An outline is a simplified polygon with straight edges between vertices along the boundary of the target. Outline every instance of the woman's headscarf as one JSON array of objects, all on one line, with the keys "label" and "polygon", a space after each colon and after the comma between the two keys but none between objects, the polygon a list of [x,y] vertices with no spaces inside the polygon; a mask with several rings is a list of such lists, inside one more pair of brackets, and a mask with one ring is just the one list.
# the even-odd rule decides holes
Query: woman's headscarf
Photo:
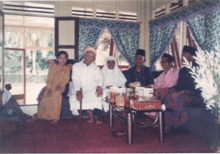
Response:
[{"label": "woman's headscarf", "polygon": [[[126,80],[127,81],[120,69],[119,70],[117,62],[115,58],[116,57],[110,56],[108,57],[107,58],[105,64],[101,71],[102,71],[104,78],[104,85],[111,86],[109,85],[114,86],[118,86],[124,84],[125,84]],[[115,66],[113,70],[108,69],[107,62],[108,61],[110,60],[114,60],[115,62]]]}]

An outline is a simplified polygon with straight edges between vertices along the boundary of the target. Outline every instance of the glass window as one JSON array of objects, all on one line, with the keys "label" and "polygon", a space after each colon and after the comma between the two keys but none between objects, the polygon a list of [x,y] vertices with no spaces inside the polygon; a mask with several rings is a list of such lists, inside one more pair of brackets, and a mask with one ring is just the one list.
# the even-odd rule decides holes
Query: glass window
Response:
[{"label": "glass window", "polygon": [[[54,51],[52,50],[30,50],[30,49],[26,51],[26,104],[36,104],[38,103],[36,99],[39,93],[44,86],[46,86],[47,75],[48,71],[48,67],[46,58],[50,55],[54,55]],[[34,91],[33,89],[34,87]]]},{"label": "glass window", "polygon": [[23,68],[24,70],[23,63],[23,51],[8,50],[4,50],[4,83],[10,83],[12,87],[11,91],[10,91],[12,95],[24,94],[24,89],[23,72]]},{"label": "glass window", "polygon": [[[21,57],[21,52],[16,51],[12,50],[5,50],[4,54],[5,72],[5,83],[9,83],[13,84],[12,93],[13,95],[21,91],[23,95],[24,88],[24,84],[22,84],[23,79],[22,75],[25,74],[26,78],[26,92],[25,97],[26,101],[26,105],[33,104],[37,104],[36,98],[41,90],[46,84],[47,75],[48,71],[48,67],[46,59],[48,55],[54,55],[54,19],[52,18],[35,17],[33,16],[29,17],[12,15],[5,15],[5,48],[20,48],[25,49],[25,58],[23,62],[17,63],[20,59],[18,58]],[[16,21],[21,18],[23,25],[19,25],[15,23],[9,21],[14,19]],[[19,69],[23,64],[25,61],[25,73],[23,68]],[[23,74],[20,72],[23,71]]]},{"label": "glass window", "polygon": [[103,34],[99,40],[99,41],[96,48],[97,48],[96,51],[97,51],[96,62],[95,60],[96,65],[101,65],[101,66],[105,64],[106,57],[107,58],[110,54],[110,48],[111,38],[110,34],[107,29],[105,29]]},{"label": "glass window", "polygon": [[54,45],[54,35],[52,30],[38,29],[26,28],[25,31],[25,36],[26,46],[29,47],[53,47]]},{"label": "glass window", "polygon": [[129,66],[129,64],[124,58],[120,52],[115,48],[117,47],[114,47],[114,53],[115,57],[117,60],[119,66]]},{"label": "glass window", "polygon": [[116,59],[118,63],[119,68],[121,66],[129,66],[129,63],[127,63],[123,56],[122,56],[120,52],[119,53],[115,46],[113,42],[112,44],[113,44],[112,48],[113,48],[112,54],[110,51],[111,45],[111,36],[108,30],[106,29],[105,29],[102,36],[100,38],[96,48],[97,54],[95,62],[95,64],[99,66],[103,66],[105,63],[106,58],[109,56],[114,56]]},{"label": "glass window", "polygon": [[4,38],[4,46],[10,48],[23,48],[23,30],[22,28],[10,27],[5,27]]}]

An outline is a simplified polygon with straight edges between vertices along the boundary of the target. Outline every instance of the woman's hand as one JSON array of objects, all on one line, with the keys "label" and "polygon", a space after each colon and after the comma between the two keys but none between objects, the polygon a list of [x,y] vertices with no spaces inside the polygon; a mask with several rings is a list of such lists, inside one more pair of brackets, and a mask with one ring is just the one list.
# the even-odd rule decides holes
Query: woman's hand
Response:
[{"label": "woman's hand", "polygon": [[172,95],[172,97],[175,101],[176,99],[179,95],[185,94],[184,93],[184,91],[177,91],[179,92],[174,92]]},{"label": "woman's hand", "polygon": [[114,87],[112,86],[106,86],[107,90],[108,89],[111,87]]},{"label": "woman's hand", "polygon": [[94,93],[98,96],[96,97],[101,97],[103,95],[102,88],[99,86],[97,86],[96,93]]},{"label": "woman's hand", "polygon": [[60,92],[61,94],[62,90],[61,92],[62,89],[60,85],[58,85],[55,89],[55,90]]},{"label": "woman's hand", "polygon": [[157,89],[154,91],[154,95],[157,96],[160,91],[161,90]]},{"label": "woman's hand", "polygon": [[52,91],[53,90],[49,89],[46,96],[49,97],[52,95]]},{"label": "woman's hand", "polygon": [[83,98],[82,91],[80,90],[76,92],[76,98],[78,101],[82,101]]}]

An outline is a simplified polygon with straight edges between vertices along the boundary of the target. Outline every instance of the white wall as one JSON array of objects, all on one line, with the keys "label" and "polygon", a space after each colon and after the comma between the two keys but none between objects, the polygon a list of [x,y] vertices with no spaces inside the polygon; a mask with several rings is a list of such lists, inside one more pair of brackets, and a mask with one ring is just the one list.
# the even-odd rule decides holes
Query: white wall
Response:
[{"label": "white wall", "polygon": [[28,105],[26,106],[20,106],[21,109],[25,114],[32,115],[36,113],[37,113],[38,106],[36,105]]},{"label": "white wall", "polygon": [[[90,8],[94,10],[97,9],[101,9],[105,10],[116,11],[116,19],[118,19],[118,17],[119,11],[130,12],[137,12],[138,22],[140,22],[140,35],[139,48],[141,49],[145,49],[146,53],[146,57],[147,61],[146,61],[145,65],[149,66],[150,62],[149,45],[149,23],[148,23],[152,18],[153,20],[153,10],[173,1],[175,0],[72,0],[70,1],[33,1],[36,3],[54,4],[55,12],[55,17],[66,16],[71,16],[71,13],[72,7],[75,7]],[[24,112],[28,114],[32,115],[37,112],[37,105],[35,106],[23,106],[21,107]],[[3,1],[0,1],[0,10],[2,9],[3,5],[2,6]],[[63,29],[68,28],[68,23],[67,25],[63,25]],[[70,52],[70,58],[74,58],[72,54]],[[66,35],[67,38],[71,37],[70,35]],[[96,18],[94,12],[93,17]]]},{"label": "white wall", "polygon": [[[74,7],[89,8],[94,10],[99,9],[107,10],[116,12],[116,18],[117,20],[119,15],[119,11],[132,12],[138,13],[137,14],[138,18],[138,22],[140,22],[140,35],[139,48],[141,49],[145,49],[146,53],[146,57],[147,61],[146,61],[145,65],[149,65],[150,64],[149,43],[149,26],[148,22],[152,19],[153,19],[153,11],[158,8],[169,3],[178,0],[73,0],[67,1],[63,0],[63,1],[59,0],[61,1],[32,1],[36,3],[54,4],[55,11],[55,15],[56,17],[61,16],[71,16],[71,11],[73,6]],[[97,11],[93,11],[93,17],[96,18],[96,14],[94,13]],[[74,58],[74,55],[70,53],[70,58]],[[66,35],[67,38],[71,37],[70,35]],[[68,27],[68,23],[67,25],[62,28]]]}]

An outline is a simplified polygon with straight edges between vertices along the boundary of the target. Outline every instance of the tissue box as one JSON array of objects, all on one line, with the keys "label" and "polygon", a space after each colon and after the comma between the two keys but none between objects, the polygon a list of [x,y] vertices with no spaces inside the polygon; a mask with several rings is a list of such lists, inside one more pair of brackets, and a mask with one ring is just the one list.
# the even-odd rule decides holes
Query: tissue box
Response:
[{"label": "tissue box", "polygon": [[150,110],[161,109],[161,100],[151,99],[153,100],[143,100],[145,101],[139,100],[134,100],[133,103],[132,107],[137,110]]}]

